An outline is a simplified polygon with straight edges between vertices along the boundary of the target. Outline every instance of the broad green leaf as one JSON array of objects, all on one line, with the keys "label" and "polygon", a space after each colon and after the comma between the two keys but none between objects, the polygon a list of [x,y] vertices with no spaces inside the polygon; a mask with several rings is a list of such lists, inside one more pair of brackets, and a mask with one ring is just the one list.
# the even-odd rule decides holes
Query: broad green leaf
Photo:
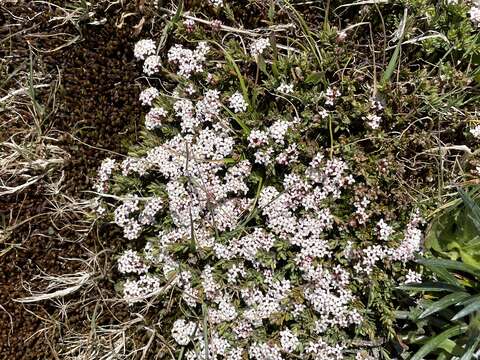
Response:
[{"label": "broad green leaf", "polygon": [[474,266],[457,261],[450,260],[444,259],[418,259],[417,262],[423,265],[428,266],[434,266],[440,268],[465,272],[473,275],[479,277],[480,275],[480,270]]},{"label": "broad green leaf", "polygon": [[427,267],[435,273],[438,277],[440,279],[450,284],[458,286],[461,286],[457,279],[446,269],[441,267],[428,265]]},{"label": "broad green leaf", "polygon": [[468,298],[465,300],[460,302],[459,305],[466,306],[464,305],[468,305],[472,303],[480,300],[480,294],[478,295],[474,295],[469,298]]},{"label": "broad green leaf", "polygon": [[452,337],[459,335],[463,333],[467,330],[468,326],[466,325],[455,325],[444,331],[438,335],[433,337],[426,342],[413,356],[410,360],[420,360],[424,359],[426,355],[430,354],[433,351],[441,347],[444,342],[448,340]]},{"label": "broad green leaf", "polygon": [[452,305],[458,304],[461,301],[466,299],[471,296],[467,293],[463,292],[458,292],[449,294],[431,304],[422,312],[418,318],[421,319],[444,309]]},{"label": "broad green leaf", "polygon": [[402,290],[424,291],[439,292],[445,291],[450,292],[454,292],[463,291],[463,288],[446,283],[438,282],[426,282],[422,283],[408,283],[404,285],[397,287]]},{"label": "broad green leaf", "polygon": [[477,300],[473,302],[466,306],[460,311],[452,318],[452,321],[459,319],[472,313],[472,312],[480,310],[480,300],[477,299]]}]

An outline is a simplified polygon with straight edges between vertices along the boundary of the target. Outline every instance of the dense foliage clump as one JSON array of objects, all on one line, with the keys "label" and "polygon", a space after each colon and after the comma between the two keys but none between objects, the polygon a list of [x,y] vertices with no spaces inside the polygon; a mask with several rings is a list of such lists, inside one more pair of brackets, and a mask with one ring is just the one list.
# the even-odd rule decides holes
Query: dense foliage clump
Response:
[{"label": "dense foliage clump", "polygon": [[[367,2],[348,4],[328,2],[324,9],[312,5],[269,2],[229,3],[214,1],[200,6],[180,7],[174,12],[158,7],[172,16],[161,35],[138,41],[133,52],[147,77],[139,101],[148,108],[141,140],[124,160],[105,159],[95,188],[102,201],[97,212],[120,227],[133,246],[118,257],[118,271],[125,275],[119,290],[133,309],[153,303],[156,320],[166,336],[170,356],[191,359],[371,359],[402,353],[396,310],[409,304],[398,288],[400,284],[421,282],[423,269],[413,260],[425,252],[423,237],[426,215],[442,198],[448,185],[459,179],[478,176],[478,162],[471,148],[477,145],[476,107],[479,51],[476,7],[448,2],[437,6],[427,1],[405,1],[394,4]],[[258,13],[254,20],[243,16],[244,6]],[[243,18],[252,30],[241,28]]]}]

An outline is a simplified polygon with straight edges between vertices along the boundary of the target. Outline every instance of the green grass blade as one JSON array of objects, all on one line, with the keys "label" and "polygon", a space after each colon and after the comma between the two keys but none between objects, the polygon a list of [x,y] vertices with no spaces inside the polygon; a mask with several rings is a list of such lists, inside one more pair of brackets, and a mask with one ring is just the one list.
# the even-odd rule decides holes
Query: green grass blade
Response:
[{"label": "green grass blade", "polygon": [[459,335],[463,333],[467,330],[468,326],[466,325],[456,325],[451,327],[443,332],[427,341],[413,356],[410,360],[421,360],[425,358],[425,356],[429,354],[441,346],[443,342],[450,339],[452,337]]},{"label": "green grass blade", "polygon": [[382,78],[382,82],[385,83],[389,81],[396,67],[399,60],[401,45],[404,37],[408,11],[405,7],[403,18],[399,26],[398,32],[400,33],[397,45],[391,58],[383,74]]},{"label": "green grass blade", "polygon": [[419,315],[418,319],[421,319],[449,307],[449,306],[457,304],[471,296],[467,293],[463,292],[457,292],[455,293],[449,294],[440,299],[441,300],[436,301],[430,305]]}]

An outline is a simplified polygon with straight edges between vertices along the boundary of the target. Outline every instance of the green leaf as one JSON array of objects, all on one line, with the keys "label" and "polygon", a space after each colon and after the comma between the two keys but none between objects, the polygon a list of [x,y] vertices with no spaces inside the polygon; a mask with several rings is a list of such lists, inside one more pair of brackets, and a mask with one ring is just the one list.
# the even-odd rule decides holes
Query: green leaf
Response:
[{"label": "green leaf", "polygon": [[455,293],[449,294],[445,296],[439,300],[432,303],[419,315],[418,319],[421,319],[444,309],[452,305],[458,304],[460,302],[470,297],[469,293],[461,292],[457,292]]},{"label": "green leaf", "polygon": [[458,286],[461,286],[457,279],[446,269],[442,267],[434,266],[429,266],[431,265],[427,266],[431,270],[438,276],[438,278],[450,284]]},{"label": "green leaf", "polygon": [[480,277],[480,270],[475,267],[471,265],[463,263],[459,261],[456,261],[444,259],[420,259],[416,261],[423,265],[428,266],[432,266],[451,270],[455,270],[465,272],[475,276]]},{"label": "green leaf", "polygon": [[452,321],[454,321],[470,314],[475,311],[476,311],[480,310],[480,300],[477,299],[477,300],[471,303],[464,308],[455,315],[452,319]]},{"label": "green leaf", "polygon": [[267,70],[265,61],[263,56],[262,55],[258,55],[257,58],[257,65],[258,65],[260,70],[261,70],[268,78],[269,74]]},{"label": "green leaf", "polygon": [[469,360],[473,358],[473,353],[477,350],[478,346],[480,343],[480,333],[477,328],[471,335],[470,335],[465,346],[465,351],[460,359],[461,360]]},{"label": "green leaf", "polygon": [[427,341],[413,356],[410,360],[421,360],[425,358],[425,356],[429,354],[433,351],[441,347],[443,347],[442,344],[447,341],[452,337],[459,335],[463,333],[467,330],[468,326],[466,325],[455,325],[444,331],[443,332]]},{"label": "green leaf", "polygon": [[463,288],[446,283],[438,282],[426,282],[422,283],[412,283],[399,286],[398,288],[402,290],[424,291],[439,292],[445,291],[450,292],[454,292],[463,291]]},{"label": "green leaf", "polygon": [[399,60],[401,47],[402,42],[404,37],[408,11],[405,7],[402,21],[401,21],[398,29],[399,37],[397,45],[393,54],[383,74],[382,78],[382,82],[385,83],[389,81],[396,67]]},{"label": "green leaf", "polygon": [[463,190],[464,189],[459,188],[458,190],[463,201],[466,206],[470,212],[469,216],[478,231],[480,232],[480,208],[475,202],[470,195]]}]

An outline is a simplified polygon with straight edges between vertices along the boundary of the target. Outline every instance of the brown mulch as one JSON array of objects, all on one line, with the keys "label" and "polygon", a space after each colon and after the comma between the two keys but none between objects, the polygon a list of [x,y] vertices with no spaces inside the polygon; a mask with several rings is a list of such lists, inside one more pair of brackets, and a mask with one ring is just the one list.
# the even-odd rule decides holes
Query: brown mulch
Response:
[{"label": "brown mulch", "polygon": [[[59,37],[46,38],[26,35],[27,33],[48,34],[58,33],[79,34],[77,29],[68,22],[58,27],[59,23],[50,20],[60,12],[41,4],[13,4],[0,7],[0,40],[10,36],[7,41],[0,42],[0,57],[8,58],[8,72],[12,73],[18,66],[28,67],[29,45],[33,47],[37,60],[48,73],[56,74],[60,72],[61,86],[57,94],[57,102],[60,106],[53,118],[51,127],[58,140],[57,144],[71,156],[61,169],[64,173],[63,193],[77,197],[89,197],[83,191],[90,190],[95,172],[103,158],[110,154],[95,148],[101,148],[125,154],[125,145],[120,140],[124,138],[135,139],[136,125],[140,118],[142,109],[138,105],[139,86],[134,86],[136,78],[141,75],[139,67],[133,60],[132,48],[136,39],[132,34],[132,27],[139,19],[135,15],[120,29],[115,22],[119,14],[110,14],[106,23],[101,25],[82,24],[81,38],[74,43],[52,52],[42,52],[47,49],[54,49],[65,42],[65,38]],[[69,219],[59,220],[54,225],[49,215],[40,215],[49,212],[51,205],[44,195],[45,189],[42,181],[23,192],[0,198],[0,226],[3,218],[7,224],[26,222],[14,231],[8,242],[19,245],[0,257],[0,359],[54,359],[49,336],[53,333],[44,331],[46,323],[33,314],[48,315],[55,310],[52,305],[44,304],[24,306],[13,300],[29,295],[22,285],[41,273],[54,274],[72,273],[82,269],[82,263],[66,260],[66,258],[88,258],[87,248],[101,247],[108,250],[120,245],[122,240],[111,229],[102,228],[99,240],[94,233],[81,243],[75,241],[76,235],[67,225],[81,219],[81,215],[72,215]],[[74,307],[69,314],[70,326],[82,325],[88,312],[93,312],[92,308]],[[106,291],[113,293],[113,281],[105,281]],[[119,306],[116,316],[127,316],[124,308]],[[39,99],[46,99],[47,94],[38,92]],[[12,36],[12,24],[19,24],[14,27],[18,34]],[[108,243],[101,238],[106,232],[109,236]],[[1,134],[0,140],[5,140],[9,134]],[[28,20],[20,23],[17,16]],[[5,244],[0,244],[0,251],[6,248]],[[5,121],[0,111],[0,123]],[[9,127],[13,131],[16,125],[12,123]],[[26,220],[35,215],[33,221]]]}]

